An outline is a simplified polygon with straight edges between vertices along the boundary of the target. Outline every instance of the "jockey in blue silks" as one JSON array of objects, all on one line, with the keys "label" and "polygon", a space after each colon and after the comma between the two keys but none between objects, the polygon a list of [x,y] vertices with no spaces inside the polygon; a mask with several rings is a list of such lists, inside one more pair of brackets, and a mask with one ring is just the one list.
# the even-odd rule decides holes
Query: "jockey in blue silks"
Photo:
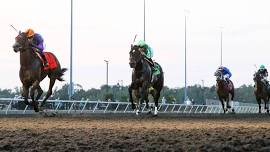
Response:
[{"label": "jockey in blue silks", "polygon": [[218,70],[216,71],[220,71],[222,73],[222,77],[227,81],[228,84],[229,82],[229,80],[232,75],[232,74],[228,68],[223,66],[218,67]]}]

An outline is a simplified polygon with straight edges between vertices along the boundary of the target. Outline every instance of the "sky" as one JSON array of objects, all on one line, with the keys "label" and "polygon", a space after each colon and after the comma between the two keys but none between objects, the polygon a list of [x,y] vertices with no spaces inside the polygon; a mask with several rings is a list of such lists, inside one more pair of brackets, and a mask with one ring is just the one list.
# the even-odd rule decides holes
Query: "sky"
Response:
[{"label": "sky", "polygon": [[[185,71],[184,52],[185,48],[184,25],[185,16],[187,16],[187,85],[202,84],[206,86],[211,86],[215,84],[214,70],[220,65],[221,29],[223,34],[223,65],[229,68],[233,74],[232,79],[236,87],[246,84],[253,84],[253,74],[256,69],[255,65],[264,64],[268,69],[270,61],[269,55],[270,47],[270,17],[269,0],[146,0],[146,41],[154,50],[154,60],[160,63],[165,73],[165,85],[174,88],[183,87],[185,82]],[[104,60],[109,60],[109,85],[114,85],[121,81],[126,85],[130,84],[132,70],[129,66],[129,52],[134,36],[138,35],[137,39],[143,39],[143,0],[74,0],[73,13],[74,20],[73,25],[73,77],[74,83],[82,85],[84,89],[97,88],[106,83],[106,64]],[[1,71],[0,88],[13,88],[21,85],[19,78],[19,53],[15,53],[12,48],[17,34],[10,26],[10,24],[23,31],[30,27],[45,38],[45,50],[53,52],[59,60],[62,67],[69,68],[70,42],[70,0],[3,0],[0,6],[0,53],[0,61]],[[67,82],[56,82],[58,88],[69,81],[69,70],[64,77]],[[48,78],[41,83],[42,89],[48,90]]]}]

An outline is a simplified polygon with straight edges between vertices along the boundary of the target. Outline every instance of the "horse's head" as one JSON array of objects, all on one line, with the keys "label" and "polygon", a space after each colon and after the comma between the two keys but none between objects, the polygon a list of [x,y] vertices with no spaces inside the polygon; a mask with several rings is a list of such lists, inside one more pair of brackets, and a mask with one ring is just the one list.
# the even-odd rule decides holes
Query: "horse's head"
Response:
[{"label": "horse's head", "polygon": [[217,85],[220,87],[224,87],[227,83],[226,84],[226,79],[225,81],[222,73],[220,70],[217,70],[214,74],[214,76],[216,76]]},{"label": "horse's head", "polygon": [[13,48],[15,52],[19,52],[24,50],[28,47],[29,47],[30,44],[27,37],[26,33],[22,32],[21,31],[15,39],[15,42],[13,46]]},{"label": "horse's head", "polygon": [[129,63],[131,68],[135,68],[138,63],[140,62],[143,57],[142,51],[141,50],[142,48],[136,45],[131,45],[131,49],[129,53],[130,54]]},{"label": "horse's head", "polygon": [[259,82],[263,79],[263,75],[259,72],[255,72],[255,75],[254,73],[253,78],[254,82]]},{"label": "horse's head", "polygon": [[218,70],[214,73],[214,77],[215,75],[216,77],[217,82],[223,80],[223,76],[221,71],[219,70]]},{"label": "horse's head", "polygon": [[254,83],[255,81],[255,86],[263,86],[263,80],[262,82],[263,76],[260,72],[256,72],[255,74],[254,72],[253,79]]}]

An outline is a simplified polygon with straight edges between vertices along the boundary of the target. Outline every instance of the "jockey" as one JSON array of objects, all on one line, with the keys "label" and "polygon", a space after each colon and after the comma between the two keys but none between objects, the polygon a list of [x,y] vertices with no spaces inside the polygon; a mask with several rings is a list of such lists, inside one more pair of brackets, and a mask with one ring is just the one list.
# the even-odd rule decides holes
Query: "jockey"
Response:
[{"label": "jockey", "polygon": [[229,79],[232,75],[230,71],[227,67],[221,66],[218,68],[218,71],[221,71],[223,77],[227,82],[228,83],[229,83]]},{"label": "jockey", "polygon": [[262,75],[263,76],[262,80],[268,87],[269,82],[268,81],[268,77],[267,79],[268,75],[268,72],[264,65],[260,65],[260,67],[258,71],[258,73]]},{"label": "jockey", "polygon": [[35,33],[32,29],[28,28],[30,29],[27,29],[25,33],[27,34],[27,37],[31,44],[33,48],[35,48],[39,52],[41,56],[44,61],[44,66],[48,66],[48,62],[45,56],[43,51],[44,49],[43,43],[44,41],[41,35],[37,33]]},{"label": "jockey", "polygon": [[139,49],[139,51],[143,52],[144,56],[145,56],[151,65],[152,66],[154,66],[154,63],[152,59],[153,55],[153,49],[146,44],[144,40],[140,40],[139,42],[138,40],[137,46],[141,47]]}]

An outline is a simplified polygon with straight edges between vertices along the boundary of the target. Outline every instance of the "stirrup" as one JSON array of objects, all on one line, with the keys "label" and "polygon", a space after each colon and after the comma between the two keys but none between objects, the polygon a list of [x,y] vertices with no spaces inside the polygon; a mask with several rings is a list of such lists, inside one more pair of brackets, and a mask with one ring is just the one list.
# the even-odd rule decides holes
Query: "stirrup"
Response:
[{"label": "stirrup", "polygon": [[48,67],[49,65],[49,63],[45,61],[43,65],[44,67]]},{"label": "stirrup", "polygon": [[150,92],[154,90],[153,86],[152,85],[149,89]]}]

